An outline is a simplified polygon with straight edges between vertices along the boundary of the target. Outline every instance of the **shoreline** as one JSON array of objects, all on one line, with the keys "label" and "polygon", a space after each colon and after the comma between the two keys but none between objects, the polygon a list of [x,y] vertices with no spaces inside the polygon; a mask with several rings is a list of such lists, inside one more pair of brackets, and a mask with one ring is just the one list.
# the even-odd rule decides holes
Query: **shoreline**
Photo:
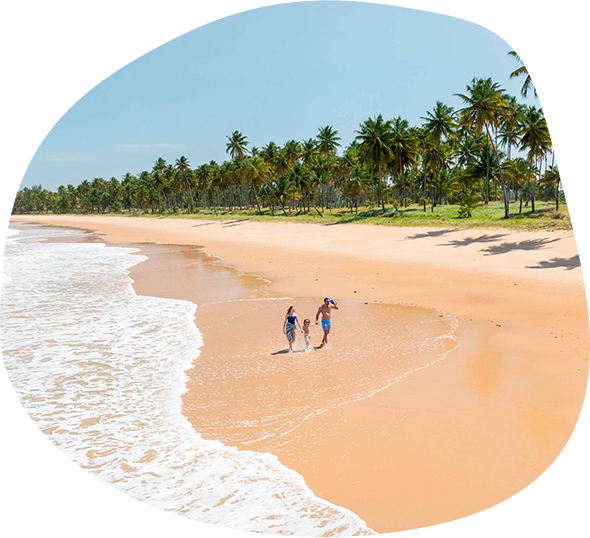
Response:
[{"label": "shoreline", "polygon": [[[371,428],[371,441],[355,438],[337,454],[341,442],[325,440],[309,448],[304,440],[292,440],[289,452],[274,448],[283,464],[301,474],[316,495],[352,511],[381,533],[442,523],[490,507],[523,489],[544,471],[561,451],[575,426],[584,397],[588,366],[588,324],[581,271],[569,262],[577,255],[573,233],[515,232],[500,234],[472,230],[390,229],[366,232],[353,224],[345,228],[273,223],[210,223],[194,225],[195,221],[176,219],[173,224],[126,219],[76,218],[30,218],[16,219],[98,231],[108,243],[135,243],[204,244],[206,251],[239,269],[231,278],[257,280],[256,274],[271,282],[263,287],[269,295],[324,296],[322,280],[330,280],[330,295],[339,299],[425,306],[448,311],[459,318],[459,345],[442,361],[412,375],[375,396],[351,407],[345,418],[349,435]],[[151,275],[133,275],[135,292],[177,298],[190,286],[190,276],[175,273],[175,279],[162,278],[162,265]],[[454,255],[437,255],[450,239]],[[553,260],[564,260],[542,270],[533,269]],[[302,235],[299,226],[315,227]],[[140,265],[146,269],[154,255]],[[236,295],[230,287],[223,292]],[[507,257],[511,263],[497,263]]]}]

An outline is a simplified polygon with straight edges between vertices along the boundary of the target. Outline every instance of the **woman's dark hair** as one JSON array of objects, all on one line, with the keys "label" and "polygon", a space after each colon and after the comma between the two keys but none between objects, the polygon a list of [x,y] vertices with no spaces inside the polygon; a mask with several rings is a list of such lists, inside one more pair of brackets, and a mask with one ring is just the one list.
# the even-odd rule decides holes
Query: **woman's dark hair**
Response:
[{"label": "woman's dark hair", "polygon": [[294,307],[295,306],[290,306],[287,311],[287,314],[289,314]]}]

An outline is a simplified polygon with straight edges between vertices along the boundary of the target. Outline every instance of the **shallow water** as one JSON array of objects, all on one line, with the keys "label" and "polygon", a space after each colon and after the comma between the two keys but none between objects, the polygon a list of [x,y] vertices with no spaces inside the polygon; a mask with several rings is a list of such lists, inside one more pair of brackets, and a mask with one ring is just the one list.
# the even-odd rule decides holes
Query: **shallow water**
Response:
[{"label": "shallow water", "polygon": [[[282,354],[245,353],[230,357],[212,334],[210,355],[199,355],[203,339],[193,320],[198,306],[188,301],[136,295],[127,271],[146,258],[135,250],[90,242],[53,242],[61,238],[70,241],[77,231],[33,226],[19,227],[18,233],[0,225],[0,298],[4,307],[0,315],[3,332],[0,354],[12,367],[15,387],[21,392],[34,417],[43,421],[55,440],[77,460],[94,468],[97,472],[130,493],[166,509],[180,510],[206,525],[217,525],[225,529],[305,536],[363,535],[370,532],[363,521],[351,512],[316,497],[300,475],[284,466],[272,453],[239,450],[218,441],[232,433],[242,443],[260,439],[260,429],[250,427],[247,414],[255,422],[265,415],[263,433],[276,444],[306,418],[382,389],[414,370],[444,357],[430,348],[444,332],[417,329],[412,345],[424,345],[421,363],[404,356],[399,339],[411,326],[386,317],[400,332],[394,339],[395,368],[385,361],[373,373],[359,371],[359,346],[350,346],[346,353],[326,353],[319,373],[316,353],[294,354],[300,362],[293,368]],[[191,395],[197,394],[204,415],[191,426],[180,410],[187,379],[185,371],[194,365],[191,375]],[[269,374],[291,383],[291,405],[276,407],[273,392],[263,381]],[[252,342],[244,342],[244,349],[282,350],[281,334],[252,331]],[[275,315],[267,306],[283,311],[282,300],[274,301],[248,301],[247,316],[264,328],[264,316]],[[232,318],[226,302],[208,305],[202,323],[220,319],[231,328]],[[321,390],[311,382],[318,374],[335,376],[331,391]],[[239,378],[246,392],[235,396],[224,392],[225,383]],[[259,400],[255,409],[240,406],[240,399],[253,395]],[[354,383],[348,381],[353,370],[359,372]],[[432,323],[438,323],[439,314],[430,313]],[[195,392],[195,378],[202,390]]]},{"label": "shallow water", "polygon": [[309,317],[313,324],[320,300],[308,298],[285,298],[283,299],[241,300],[238,309],[233,301],[204,304],[197,314],[197,324],[203,332],[207,343],[194,369],[189,371],[188,391],[183,397],[185,410],[195,428],[207,438],[214,438],[237,447],[285,453],[300,452],[302,438],[307,445],[324,440],[327,435],[352,435],[343,410],[349,406],[371,398],[409,376],[443,359],[457,344],[455,333],[458,322],[454,317],[440,311],[399,305],[369,304],[358,301],[342,301],[332,315],[333,321],[329,347],[319,349],[323,332],[320,325],[311,326],[311,350],[304,350],[304,336],[297,330],[293,353],[288,353],[287,342],[279,327],[289,305],[296,306],[300,322]]},{"label": "shallow water", "polygon": [[22,225],[17,233],[9,231],[4,258],[0,314],[3,357],[10,380],[23,406],[48,438],[78,464],[112,486],[154,506],[207,523],[244,530],[274,534],[321,535],[371,534],[362,520],[349,511],[315,497],[300,475],[283,466],[274,455],[230,448],[215,440],[204,440],[181,414],[181,398],[186,386],[186,371],[196,358],[195,368],[199,368],[199,350],[203,340],[193,321],[197,305],[186,301],[137,296],[127,271],[146,257],[134,255],[137,249],[113,247],[91,242],[54,242],[60,239],[70,240],[75,230]]}]

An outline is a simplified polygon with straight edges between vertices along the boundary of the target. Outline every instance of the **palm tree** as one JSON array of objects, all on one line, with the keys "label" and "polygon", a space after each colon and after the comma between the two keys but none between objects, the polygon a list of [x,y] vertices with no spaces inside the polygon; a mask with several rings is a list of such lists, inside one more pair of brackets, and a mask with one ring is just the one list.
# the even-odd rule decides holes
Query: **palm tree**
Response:
[{"label": "palm tree", "polygon": [[211,185],[212,175],[212,167],[210,163],[205,163],[198,167],[194,171],[194,177],[196,181],[196,185],[197,189],[201,191],[203,198],[203,203],[206,208],[208,207],[208,200],[207,193]]},{"label": "palm tree", "polygon": [[441,171],[439,178],[439,193],[442,199],[448,202],[459,192],[459,175],[448,169],[445,169]]},{"label": "palm tree", "polygon": [[520,57],[516,52],[512,50],[507,53],[507,54],[515,59],[520,65],[517,69],[512,72],[509,77],[511,79],[518,78],[524,75],[525,79],[521,91],[522,96],[526,98],[531,88],[533,89],[535,97],[537,97],[537,93],[535,88],[531,77],[526,67],[522,61]]},{"label": "palm tree", "polygon": [[301,150],[301,157],[304,165],[306,165],[308,170],[307,197],[308,204],[307,211],[310,212],[311,200],[311,193],[310,195],[312,172],[312,167],[315,163],[317,159],[317,144],[315,140],[311,138],[305,140],[300,144]]},{"label": "palm tree", "polygon": [[288,175],[282,175],[279,180],[275,182],[274,187],[274,195],[280,204],[284,214],[287,215],[285,208],[285,206],[288,201],[293,193],[294,188],[294,184]]},{"label": "palm tree", "polygon": [[456,156],[458,165],[464,168],[473,162],[481,152],[483,146],[485,142],[482,137],[473,137],[465,136],[462,140],[457,150]]},{"label": "palm tree", "polygon": [[560,175],[559,170],[557,166],[551,166],[545,171],[544,178],[545,182],[551,185],[555,190],[555,210],[558,211],[559,209],[559,197]]},{"label": "palm tree", "polygon": [[[327,181],[326,181],[328,188],[330,185],[330,157],[336,153],[338,147],[340,147],[340,141],[341,139],[338,135],[338,131],[329,125],[324,127],[319,128],[317,137],[318,141],[318,148],[324,155],[326,159]],[[320,188],[321,190],[321,204],[323,209],[324,204],[323,189],[323,181]]]},{"label": "palm tree", "polygon": [[[304,190],[307,190],[309,183],[309,179],[308,170],[302,163],[296,162],[291,170],[288,175],[289,178],[292,182],[295,190],[294,195],[294,199],[302,199],[304,196]],[[301,194],[297,193],[297,189],[299,190]]]},{"label": "palm tree", "polygon": [[514,96],[506,96],[504,105],[500,119],[500,123],[499,140],[502,146],[507,147],[507,159],[511,160],[511,148],[517,145],[520,139],[520,124],[522,120],[524,107],[518,102]]},{"label": "palm tree", "polygon": [[[530,167],[528,162],[522,158],[518,157],[517,158],[504,162],[504,173],[512,183],[515,193],[515,201],[519,199],[518,190],[524,186],[529,179]],[[522,203],[523,199],[520,195],[520,205],[519,214],[522,213]]]},{"label": "palm tree", "polygon": [[162,190],[165,185],[165,179],[164,175],[166,168],[167,164],[165,160],[160,157],[154,163],[151,176],[152,180],[152,184],[153,188],[157,191],[158,195],[158,200],[159,212],[163,213],[164,206],[162,202],[161,195]]},{"label": "palm tree", "polygon": [[260,156],[264,158],[271,167],[271,168],[275,166],[275,163],[279,152],[279,148],[275,143],[271,141],[260,151]]},{"label": "palm tree", "polygon": [[247,140],[247,137],[237,130],[232,133],[232,135],[227,137],[228,141],[226,145],[226,152],[229,153],[232,159],[243,159],[248,152],[247,146],[250,144]]},{"label": "palm tree", "polygon": [[424,126],[416,129],[416,134],[418,150],[421,159],[422,173],[422,196],[420,200],[423,205],[423,211],[426,212],[426,205],[428,192],[428,188],[430,184],[429,179],[429,171],[433,176],[437,165],[439,152],[437,144],[431,132],[427,131]]},{"label": "palm tree", "polygon": [[174,204],[174,208],[177,208],[178,202],[177,198],[177,194],[180,192],[178,182],[179,175],[174,165],[170,163],[166,167],[163,173],[165,179],[165,183],[164,192],[168,204],[169,202],[169,198],[173,196]]},{"label": "palm tree", "polygon": [[415,163],[415,157],[418,151],[416,135],[410,128],[407,120],[398,117],[393,120],[392,125],[391,147],[393,155],[392,164],[392,169],[401,179],[401,202],[403,206],[406,195],[405,190],[405,173],[406,169]]},{"label": "palm tree", "polygon": [[246,176],[252,188],[258,212],[260,215],[262,212],[257,193],[257,188],[265,184],[267,180],[270,168],[267,162],[259,156],[249,157],[245,162],[246,164]]},{"label": "palm tree", "polygon": [[370,181],[368,169],[360,164],[355,164],[350,171],[350,177],[343,182],[343,194],[349,197],[351,201],[351,212],[352,214],[354,204],[355,212],[358,215],[358,197],[370,191]]},{"label": "palm tree", "polygon": [[[505,214],[503,218],[509,218],[509,194],[503,176],[498,147],[491,135],[491,128],[497,136],[497,130],[506,105],[506,101],[504,91],[498,83],[494,83],[491,78],[483,79],[474,78],[468,86],[466,94],[455,94],[462,99],[466,106],[460,111],[466,126],[477,135],[481,134],[483,129],[495,155],[503,197]],[[489,202],[489,177],[486,189],[486,203]]]},{"label": "palm tree", "polygon": [[535,188],[534,181],[531,186],[533,171],[538,161],[540,163],[544,155],[548,152],[551,147],[551,141],[546,121],[542,109],[537,109],[535,106],[525,107],[521,128],[521,150],[527,150],[527,155],[529,162],[529,181],[532,213],[535,209]]},{"label": "palm tree", "polygon": [[382,170],[387,161],[393,157],[393,153],[391,148],[392,140],[392,122],[384,120],[381,114],[373,119],[369,118],[361,124],[355,139],[359,144],[359,148],[363,156],[372,164],[378,167],[378,172],[379,176],[378,180],[379,196],[383,214],[385,211],[382,177]]},{"label": "palm tree", "polygon": [[295,164],[299,159],[301,155],[301,146],[296,140],[290,140],[285,143],[284,150],[286,160],[288,164],[287,165],[289,169],[292,169]]},{"label": "palm tree", "polygon": [[421,117],[425,122],[424,127],[425,131],[431,135],[436,143],[438,156],[434,180],[434,189],[432,201],[432,212],[437,203],[438,189],[438,177],[441,165],[440,158],[441,152],[440,150],[443,139],[448,140],[455,127],[454,112],[453,108],[439,101],[438,100],[432,112],[428,111],[426,117]]},{"label": "palm tree", "polygon": [[182,186],[187,188],[189,192],[189,201],[190,211],[193,212],[193,200],[192,189],[193,177],[191,168],[190,164],[188,160],[185,156],[181,156],[180,158],[176,160],[175,166],[179,177],[181,181]]}]

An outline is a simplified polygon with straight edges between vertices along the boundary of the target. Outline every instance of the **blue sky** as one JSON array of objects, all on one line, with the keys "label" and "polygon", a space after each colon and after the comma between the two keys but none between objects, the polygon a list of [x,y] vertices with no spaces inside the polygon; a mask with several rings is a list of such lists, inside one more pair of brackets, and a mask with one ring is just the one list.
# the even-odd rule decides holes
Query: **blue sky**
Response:
[{"label": "blue sky", "polygon": [[[491,77],[514,95],[518,95],[522,81],[507,78],[517,64],[505,54],[512,48],[497,35],[472,23],[432,13],[380,5],[345,2],[307,2],[274,6],[237,14],[189,32],[130,63],[91,90],[64,115],[42,143],[26,171],[22,187],[40,183],[47,189],[96,177],[110,178],[151,169],[152,163],[160,156],[171,162],[184,154],[194,167],[213,159],[220,162],[228,158],[225,152],[226,136],[236,129],[244,133],[252,145],[261,147],[271,140],[281,145],[290,139],[300,140],[315,136],[319,127],[330,124],[338,130],[344,146],[352,140],[360,122],[381,112],[387,118],[401,116],[416,125],[438,99],[459,109],[461,102],[452,94],[462,92],[473,77]],[[528,104],[540,104],[530,97]]]}]

